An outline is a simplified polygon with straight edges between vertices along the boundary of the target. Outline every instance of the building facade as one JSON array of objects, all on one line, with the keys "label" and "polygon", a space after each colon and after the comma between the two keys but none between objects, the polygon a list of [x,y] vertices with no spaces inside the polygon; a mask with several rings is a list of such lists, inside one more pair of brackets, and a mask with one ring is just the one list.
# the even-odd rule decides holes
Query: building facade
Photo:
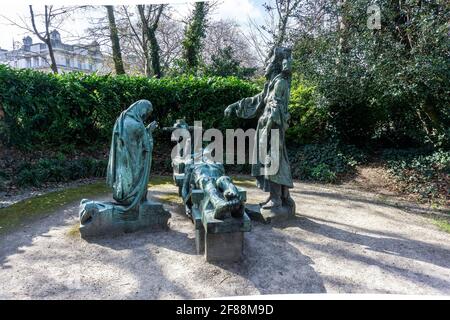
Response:
[{"label": "building facade", "polygon": [[[104,58],[100,50],[99,44],[95,42],[88,45],[73,44],[75,45],[66,44],[61,41],[61,37],[58,31],[55,30],[50,33],[50,36],[57,67],[59,72],[67,72],[76,71],[90,73],[103,70]],[[23,43],[20,48],[9,51],[0,49],[0,64],[5,64],[15,68],[28,68],[51,72],[50,66],[51,62],[48,48],[45,43],[33,43],[32,38],[28,36],[23,39]]]}]

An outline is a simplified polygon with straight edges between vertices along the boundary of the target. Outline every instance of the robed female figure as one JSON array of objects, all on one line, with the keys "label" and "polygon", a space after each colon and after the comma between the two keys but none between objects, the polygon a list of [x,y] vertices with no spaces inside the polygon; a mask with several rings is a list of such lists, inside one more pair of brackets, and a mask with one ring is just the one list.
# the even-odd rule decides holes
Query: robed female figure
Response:
[{"label": "robed female figure", "polygon": [[120,205],[124,207],[123,211],[134,209],[147,198],[147,191],[151,168],[153,143],[152,131],[156,128],[157,123],[153,122],[146,127],[145,123],[150,116],[153,110],[152,104],[147,100],[139,100],[133,104],[127,109],[121,113],[114,126],[108,165],[107,172],[107,183],[113,190],[113,199]]}]

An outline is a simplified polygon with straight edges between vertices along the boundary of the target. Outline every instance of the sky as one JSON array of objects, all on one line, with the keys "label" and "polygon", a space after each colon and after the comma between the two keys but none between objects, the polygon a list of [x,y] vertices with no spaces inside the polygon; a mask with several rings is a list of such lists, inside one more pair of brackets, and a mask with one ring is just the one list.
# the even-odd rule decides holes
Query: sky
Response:
[{"label": "sky", "polygon": [[[34,42],[39,42],[37,38],[25,30],[11,24],[8,19],[19,23],[21,19],[25,19],[28,23],[29,17],[29,9],[28,5],[32,4],[36,11],[43,7],[44,3],[52,4],[50,2],[55,0],[17,0],[12,3],[3,4],[0,13],[0,48],[8,50],[12,49],[13,41],[17,41],[22,42],[22,38],[26,35],[32,36]],[[262,4],[269,0],[223,0],[221,2],[210,18],[214,20],[225,19],[234,19],[245,29],[247,26],[249,18],[258,21],[262,20],[264,14]],[[65,21],[61,28],[67,32],[61,32],[62,41],[64,42],[64,38],[69,38],[69,34],[76,36],[83,35],[83,31],[89,26],[89,22],[85,14],[77,14]],[[172,5],[175,10],[175,14],[182,16],[186,16],[192,6],[192,2],[187,4],[185,0],[169,0],[177,3]],[[105,4],[114,4],[121,5],[125,4],[130,5],[153,2],[160,3],[167,0],[108,0]],[[60,1],[55,5],[65,5],[82,4],[99,5],[104,4],[101,0],[91,0],[88,2],[85,0],[68,0]],[[94,15],[101,15],[103,12],[100,7]]]}]

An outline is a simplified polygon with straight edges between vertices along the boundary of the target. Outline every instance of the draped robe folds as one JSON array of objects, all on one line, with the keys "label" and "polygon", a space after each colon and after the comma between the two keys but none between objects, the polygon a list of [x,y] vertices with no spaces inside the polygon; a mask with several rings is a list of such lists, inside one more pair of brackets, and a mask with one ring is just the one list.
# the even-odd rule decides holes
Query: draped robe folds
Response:
[{"label": "draped robe folds", "polygon": [[140,100],[132,105],[119,116],[114,126],[107,172],[107,183],[113,190],[113,198],[122,208],[117,208],[121,211],[127,211],[135,208],[142,202],[146,200],[148,183],[150,174],[150,169],[152,158],[153,140],[151,131],[145,127],[144,121],[148,114],[152,104],[145,100]]},{"label": "draped robe folds", "polygon": [[[290,92],[290,83],[280,74],[275,77],[272,81],[266,83],[263,91],[255,96],[238,101],[236,111],[237,116],[244,119],[249,119],[259,117],[254,143],[252,169],[252,176],[257,177],[258,187],[265,191],[270,191],[270,182],[284,186],[288,188],[292,188],[293,184],[285,141],[285,132],[288,126],[289,114],[287,109]],[[279,158],[279,165],[278,172],[274,174],[266,174],[264,171],[264,159],[260,159],[259,144],[261,140],[267,141],[267,154],[270,155],[274,152],[278,152]],[[279,129],[279,150],[271,150],[271,129]],[[263,142],[262,146],[266,145]]]}]

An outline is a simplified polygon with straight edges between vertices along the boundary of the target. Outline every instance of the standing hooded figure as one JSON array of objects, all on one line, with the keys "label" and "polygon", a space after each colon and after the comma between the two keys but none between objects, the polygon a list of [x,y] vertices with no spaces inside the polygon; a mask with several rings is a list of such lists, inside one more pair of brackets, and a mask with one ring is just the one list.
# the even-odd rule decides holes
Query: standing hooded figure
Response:
[{"label": "standing hooded figure", "polygon": [[[271,192],[267,200],[260,204],[263,209],[273,209],[289,204],[291,200],[289,193],[289,188],[293,188],[293,184],[285,141],[285,134],[290,116],[288,110],[288,104],[290,95],[291,73],[291,63],[292,61],[290,49],[280,47],[275,49],[269,61],[265,71],[266,81],[263,91],[255,96],[243,99],[227,107],[225,111],[225,116],[229,116],[234,112],[237,117],[245,119],[259,118],[254,143],[252,169],[252,176],[256,177],[257,181],[257,186],[265,192]],[[278,162],[278,169],[275,173],[265,169],[271,164],[266,158],[262,158],[260,149],[267,145],[268,149],[267,154],[274,156]],[[272,129],[278,129],[278,138],[275,145],[272,145]]]},{"label": "standing hooded figure", "polygon": [[144,123],[149,117],[153,110],[152,104],[147,100],[139,100],[123,111],[115,123],[112,136],[112,140],[107,172],[107,183],[113,190],[113,197],[120,205],[125,207],[121,210],[126,211],[137,208],[140,203],[146,201],[147,193],[147,187],[149,179],[152,159],[153,142],[152,131],[158,126],[155,121],[151,123],[146,127]]}]

